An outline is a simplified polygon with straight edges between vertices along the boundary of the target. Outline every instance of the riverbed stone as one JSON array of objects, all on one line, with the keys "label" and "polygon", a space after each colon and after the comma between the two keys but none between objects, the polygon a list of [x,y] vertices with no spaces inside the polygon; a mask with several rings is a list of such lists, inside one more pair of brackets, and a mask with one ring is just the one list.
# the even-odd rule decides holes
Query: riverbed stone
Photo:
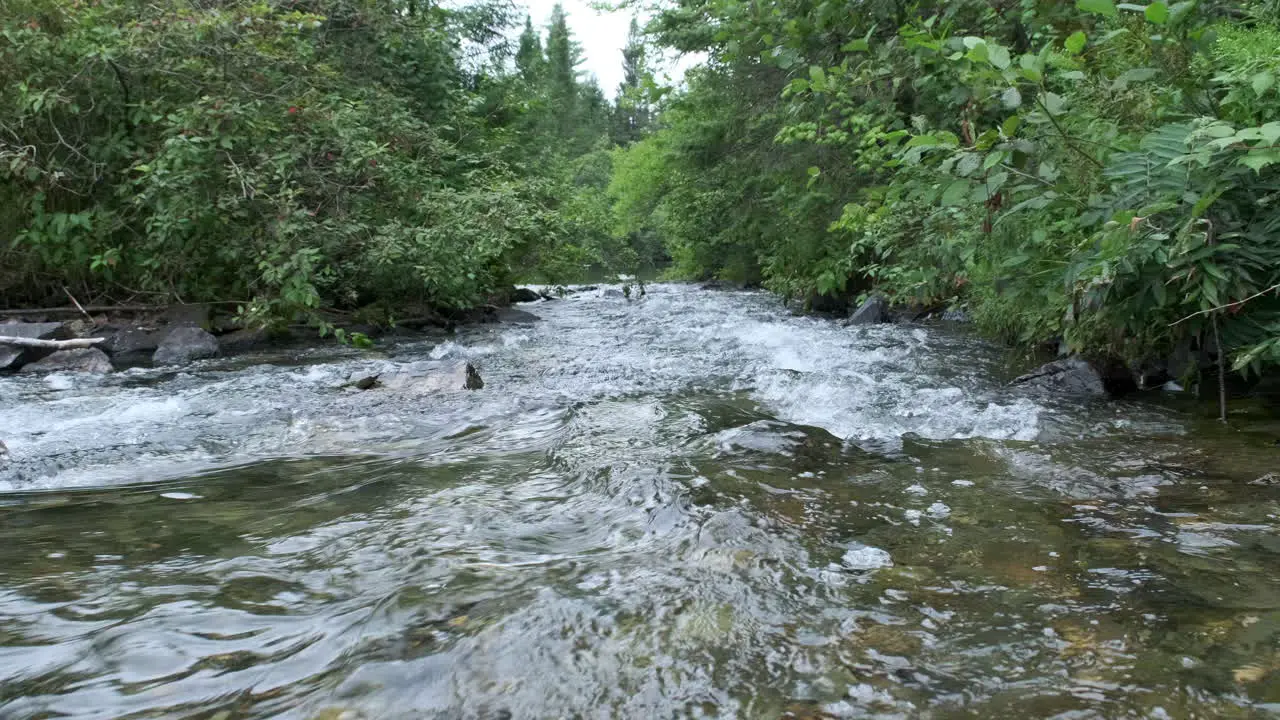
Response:
[{"label": "riverbed stone", "polygon": [[542,299],[542,295],[532,289],[526,288],[516,288],[511,294],[510,298],[513,303],[520,303],[535,302]]},{"label": "riverbed stone", "polygon": [[1079,357],[1072,357],[1045,364],[1032,372],[1014,379],[1013,384],[1044,391],[1057,395],[1080,397],[1093,397],[1107,395],[1102,376],[1091,364]]},{"label": "riverbed stone", "polygon": [[39,360],[24,365],[20,371],[24,373],[32,373],[75,372],[97,374],[108,374],[114,369],[107,354],[96,348],[77,348],[57,351]]},{"label": "riverbed stone", "polygon": [[847,325],[863,325],[883,323],[887,320],[889,303],[882,295],[873,295],[863,302],[850,316]]},{"label": "riverbed stone", "polygon": [[199,327],[185,326],[172,329],[160,344],[153,356],[153,365],[186,365],[196,360],[216,357],[221,353],[218,339]]},{"label": "riverbed stone", "polygon": [[[0,336],[18,337],[28,339],[65,339],[71,336],[64,323],[56,322],[0,322]],[[48,354],[47,350],[24,348],[0,344],[0,369],[16,368],[43,355]]]}]

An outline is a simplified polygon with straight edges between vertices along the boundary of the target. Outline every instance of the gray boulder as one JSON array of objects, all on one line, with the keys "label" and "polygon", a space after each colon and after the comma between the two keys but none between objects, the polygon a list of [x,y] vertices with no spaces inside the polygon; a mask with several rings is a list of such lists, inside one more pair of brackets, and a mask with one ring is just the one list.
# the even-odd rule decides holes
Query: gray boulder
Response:
[{"label": "gray boulder", "polygon": [[257,349],[269,344],[270,335],[266,329],[260,328],[242,328],[222,335],[217,338],[221,351],[228,353],[239,353]]},{"label": "gray boulder", "polygon": [[190,326],[174,328],[159,345],[153,356],[153,365],[186,365],[196,360],[217,357],[220,353],[220,346],[216,338],[201,328]]},{"label": "gray boulder", "polygon": [[609,288],[604,290],[601,294],[602,297],[609,298],[621,298],[625,297],[623,291],[615,288]]},{"label": "gray boulder", "polygon": [[[408,364],[393,373],[384,373],[374,377],[376,384],[370,382],[366,389],[378,386],[400,395],[424,395],[465,390],[476,390],[484,388],[484,383],[477,370],[472,364],[460,361],[423,361]],[[356,387],[361,387],[358,380]]]},{"label": "gray boulder", "polygon": [[98,374],[108,374],[114,369],[108,356],[98,348],[61,349],[39,360],[26,364],[21,368],[21,372],[28,373],[76,372]]},{"label": "gray boulder", "polygon": [[161,338],[160,334],[152,330],[134,326],[121,329],[108,336],[107,340],[98,346],[105,351],[113,355],[154,351],[158,348]]},{"label": "gray boulder", "polygon": [[[0,336],[17,337],[28,339],[65,339],[71,336],[63,323],[54,322],[40,323],[14,322],[0,323]],[[16,367],[39,356],[39,352],[32,349],[0,344],[0,369],[4,369]]]},{"label": "gray boulder", "polygon": [[511,293],[510,298],[512,302],[517,303],[535,302],[540,300],[544,297],[534,290],[527,288],[518,288]]},{"label": "gray boulder", "polygon": [[1079,397],[1095,397],[1107,395],[1102,377],[1094,367],[1081,358],[1074,357],[1047,363],[1034,371],[1015,379],[1012,384],[1023,386],[1057,395]]},{"label": "gray boulder", "polygon": [[872,295],[850,315],[847,325],[865,325],[886,322],[888,318],[889,303],[882,295]]}]

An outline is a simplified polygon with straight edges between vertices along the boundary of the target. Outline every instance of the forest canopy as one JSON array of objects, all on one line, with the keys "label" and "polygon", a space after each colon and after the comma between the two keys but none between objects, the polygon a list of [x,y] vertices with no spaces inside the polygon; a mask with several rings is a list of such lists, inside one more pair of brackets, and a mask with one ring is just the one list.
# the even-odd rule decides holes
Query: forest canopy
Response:
[{"label": "forest canopy", "polygon": [[[542,26],[508,3],[486,1],[446,6],[415,0],[369,3],[356,0],[5,0],[0,43],[0,180],[0,296],[9,307],[61,301],[67,293],[96,300],[238,301],[250,318],[296,318],[331,308],[419,305],[462,308],[484,303],[517,280],[569,281],[591,265],[625,273],[670,261],[669,277],[757,283],[809,307],[838,307],[878,292],[901,306],[966,308],[984,332],[1020,345],[1059,341],[1063,349],[1134,361],[1181,352],[1250,372],[1280,363],[1280,3],[1276,0],[1147,2],[1016,0],[669,0],[648,8],[619,58],[626,78],[612,99],[593,81],[561,8]],[[658,87],[651,58],[673,52],[704,59],[675,87]]]}]

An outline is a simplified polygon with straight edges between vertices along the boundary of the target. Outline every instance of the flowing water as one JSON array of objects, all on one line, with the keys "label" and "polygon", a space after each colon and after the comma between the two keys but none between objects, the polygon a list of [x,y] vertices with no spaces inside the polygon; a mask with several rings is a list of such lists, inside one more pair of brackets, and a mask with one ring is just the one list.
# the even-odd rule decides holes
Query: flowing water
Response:
[{"label": "flowing water", "polygon": [[[0,474],[0,718],[700,718],[867,717],[1254,718],[1280,712],[1280,484],[1273,426],[1223,427],[1144,401],[1056,402],[1010,387],[1000,352],[951,329],[906,326],[844,328],[830,321],[792,316],[768,296],[661,284],[635,302],[593,291],[530,306],[541,323],[470,328],[453,338],[400,344],[380,353],[321,350],[212,361],[180,371],[140,368],[105,377],[0,378],[0,435],[12,455]],[[350,379],[432,359],[473,361],[486,388],[419,393],[349,387]]]}]

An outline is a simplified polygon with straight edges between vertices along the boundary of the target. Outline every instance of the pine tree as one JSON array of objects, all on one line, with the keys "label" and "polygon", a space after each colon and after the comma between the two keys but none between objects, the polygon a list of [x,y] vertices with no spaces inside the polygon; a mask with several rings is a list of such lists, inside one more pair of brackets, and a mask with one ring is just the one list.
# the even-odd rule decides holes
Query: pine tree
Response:
[{"label": "pine tree", "polygon": [[541,75],[546,64],[546,59],[544,55],[540,36],[535,30],[532,24],[531,17],[527,16],[524,30],[519,39],[519,44],[515,59],[517,67],[522,77],[529,82],[535,82]]},{"label": "pine tree", "polygon": [[577,66],[581,63],[581,50],[573,40],[567,24],[567,17],[561,5],[557,3],[553,8],[549,22],[546,46],[547,79],[552,111],[556,113],[561,137],[566,139],[573,134],[578,102]]},{"label": "pine tree", "polygon": [[645,59],[646,51],[643,37],[637,21],[634,17],[630,24],[627,44],[622,51],[624,78],[618,89],[613,111],[614,119],[613,141],[620,145],[626,145],[639,139],[651,120],[651,111],[643,87],[648,75]]}]

